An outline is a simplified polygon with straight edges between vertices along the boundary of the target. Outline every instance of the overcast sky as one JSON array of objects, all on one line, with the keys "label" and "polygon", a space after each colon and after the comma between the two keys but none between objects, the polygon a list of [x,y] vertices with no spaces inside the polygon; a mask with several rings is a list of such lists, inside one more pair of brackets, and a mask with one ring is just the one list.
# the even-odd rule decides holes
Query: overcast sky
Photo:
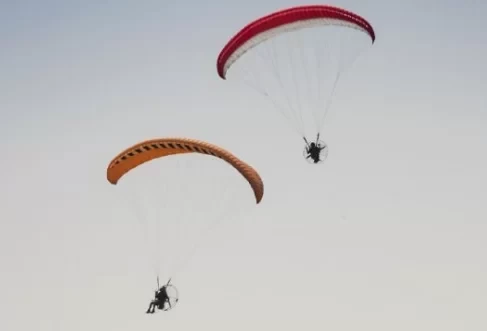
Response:
[{"label": "overcast sky", "polygon": [[[0,3],[0,145],[3,152],[1,166],[0,277],[0,329],[9,331],[144,330],[312,330],[431,331],[486,330],[487,284],[486,252],[487,122],[485,91],[487,70],[486,25],[487,3],[479,1],[384,0],[332,2],[367,17],[376,30],[377,42],[359,58],[346,78],[340,83],[324,137],[331,150],[325,164],[314,166],[302,161],[303,144],[270,105],[234,82],[221,80],[216,73],[216,57],[227,40],[248,22],[272,11],[306,2],[293,0],[239,1],[113,1],[18,1]],[[111,186],[106,180],[107,163],[123,149],[141,140],[169,136],[183,136],[206,140],[226,148],[257,168],[266,185],[262,204],[255,206],[250,188],[238,174],[218,160],[188,158],[179,168],[175,160],[144,168],[124,185]],[[173,281],[180,293],[179,305],[169,313],[144,314],[156,286],[154,268],[158,256],[182,261]],[[130,203],[139,197],[151,212],[168,205],[172,208],[151,219],[162,228],[144,229]],[[159,238],[165,248],[149,251],[150,238]],[[187,223],[172,223],[180,210],[188,212]],[[220,210],[228,211],[215,228],[211,216]],[[220,201],[218,209],[191,199],[199,195],[205,201]],[[140,189],[137,197],[130,196],[136,186]],[[173,275],[167,268],[161,277]]]}]

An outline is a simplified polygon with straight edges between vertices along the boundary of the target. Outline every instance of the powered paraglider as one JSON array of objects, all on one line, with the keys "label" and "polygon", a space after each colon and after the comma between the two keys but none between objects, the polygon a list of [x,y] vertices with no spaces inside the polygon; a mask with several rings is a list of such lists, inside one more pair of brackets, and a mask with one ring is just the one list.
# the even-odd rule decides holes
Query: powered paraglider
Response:
[{"label": "powered paraglider", "polygon": [[222,79],[226,79],[230,73],[270,100],[274,105],[291,123],[297,134],[306,140],[314,141],[322,132],[335,89],[340,77],[361,53],[375,41],[375,33],[372,27],[365,19],[354,13],[340,8],[324,5],[308,5],[281,10],[253,21],[238,32],[222,49],[217,60],[217,72]]},{"label": "powered paraglider", "polygon": [[[185,138],[164,138],[144,141],[130,147],[119,154],[108,165],[106,176],[109,183],[126,188],[123,193],[129,195],[125,203],[130,206],[134,205],[135,213],[143,228],[149,255],[153,257],[154,271],[157,277],[171,278],[185,266],[195,252],[204,236],[203,231],[213,230],[220,222],[247,211],[251,206],[261,202],[264,192],[264,183],[255,169],[225,149],[203,141]],[[168,283],[164,288],[164,296],[156,296],[157,301],[148,310],[153,311],[154,305],[163,310],[172,309],[163,304],[168,302],[172,308],[178,299],[177,289]],[[249,185],[254,195],[249,194]],[[237,171],[241,176],[235,176]],[[135,197],[137,191],[141,194]]]}]

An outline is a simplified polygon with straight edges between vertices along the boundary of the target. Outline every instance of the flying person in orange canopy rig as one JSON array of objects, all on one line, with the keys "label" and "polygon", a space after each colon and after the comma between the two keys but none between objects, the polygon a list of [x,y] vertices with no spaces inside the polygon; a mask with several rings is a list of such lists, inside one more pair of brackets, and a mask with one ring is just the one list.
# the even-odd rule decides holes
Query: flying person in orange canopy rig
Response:
[{"label": "flying person in orange canopy rig", "polygon": [[166,306],[165,308],[166,302],[168,305],[168,309],[172,308],[170,300],[166,290],[171,280],[170,278],[166,285],[163,286],[158,289],[155,293],[155,298],[152,300],[146,313],[151,314],[155,313],[155,309],[156,307],[160,310],[166,310]]}]

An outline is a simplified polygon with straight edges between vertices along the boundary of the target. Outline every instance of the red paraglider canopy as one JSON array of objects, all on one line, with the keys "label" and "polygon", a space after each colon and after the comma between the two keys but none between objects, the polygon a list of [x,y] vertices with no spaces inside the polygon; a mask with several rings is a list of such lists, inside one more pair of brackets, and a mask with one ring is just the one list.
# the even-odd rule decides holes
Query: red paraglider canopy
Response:
[{"label": "red paraglider canopy", "polygon": [[325,5],[309,5],[303,6],[295,7],[279,11],[258,19],[250,23],[241,30],[228,42],[219,55],[217,62],[217,70],[220,77],[225,80],[226,72],[231,65],[242,55],[251,48],[280,32],[299,29],[309,26],[315,26],[317,23],[321,25],[343,25],[362,30],[370,36],[373,43],[375,40],[375,33],[371,25],[362,17],[349,11],[336,7]]}]

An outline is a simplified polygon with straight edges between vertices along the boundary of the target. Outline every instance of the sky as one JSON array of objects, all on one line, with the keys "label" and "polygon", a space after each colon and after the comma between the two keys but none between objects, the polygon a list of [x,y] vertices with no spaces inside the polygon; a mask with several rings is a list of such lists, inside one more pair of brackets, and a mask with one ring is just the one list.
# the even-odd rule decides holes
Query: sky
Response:
[{"label": "sky", "polygon": [[[227,40],[249,21],[278,9],[308,3],[296,0],[238,1],[31,1],[19,0],[0,3],[0,143],[3,155],[0,165],[2,216],[0,223],[0,330],[187,330],[202,329],[221,330],[418,330],[485,330],[487,301],[486,220],[487,117],[485,100],[487,4],[480,1],[420,1],[348,0],[329,2],[366,16],[376,30],[377,42],[360,57],[338,88],[324,136],[329,148],[328,160],[317,166],[302,161],[303,144],[270,105],[235,83],[221,80],[216,73],[216,57]],[[265,182],[265,196],[257,207],[245,182],[221,162],[192,158],[179,167],[175,160],[162,170],[154,165],[136,173],[129,185],[110,185],[106,180],[106,166],[117,153],[143,139],[180,135],[205,140],[224,147],[256,168]],[[179,304],[170,312],[144,315],[156,284],[153,263],[158,255],[173,258],[191,255],[172,280],[180,293]],[[128,198],[145,177],[139,197],[151,212],[171,198],[171,209],[152,219],[163,228],[147,229],[139,223]],[[196,192],[211,202],[211,196],[219,197],[219,208],[189,199]],[[148,250],[151,237],[161,239],[166,249]],[[209,220],[217,208],[231,213],[214,223]],[[173,223],[177,210],[188,212],[187,223]],[[195,179],[182,185],[180,178]]]}]

